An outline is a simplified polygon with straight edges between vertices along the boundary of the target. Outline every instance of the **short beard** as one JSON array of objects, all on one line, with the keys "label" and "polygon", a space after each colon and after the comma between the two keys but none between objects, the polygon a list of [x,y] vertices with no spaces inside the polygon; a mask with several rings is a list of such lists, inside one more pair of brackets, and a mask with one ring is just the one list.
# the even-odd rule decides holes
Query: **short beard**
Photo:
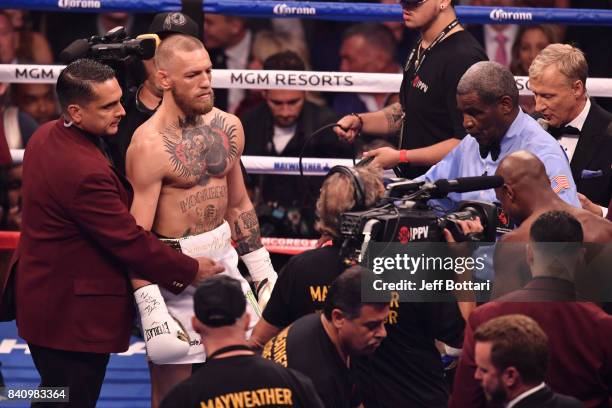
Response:
[{"label": "short beard", "polygon": [[177,106],[184,113],[186,118],[192,118],[209,113],[212,109],[214,105],[214,94],[211,90],[211,96],[210,100],[204,103],[198,104],[194,104],[190,99],[185,97],[177,92],[175,88],[171,88],[171,92],[174,100]]},{"label": "short beard", "polygon": [[487,398],[491,403],[496,404],[501,404],[505,403],[508,396],[508,394],[506,390],[501,386],[499,386],[499,387],[492,391],[491,394],[487,395]]}]

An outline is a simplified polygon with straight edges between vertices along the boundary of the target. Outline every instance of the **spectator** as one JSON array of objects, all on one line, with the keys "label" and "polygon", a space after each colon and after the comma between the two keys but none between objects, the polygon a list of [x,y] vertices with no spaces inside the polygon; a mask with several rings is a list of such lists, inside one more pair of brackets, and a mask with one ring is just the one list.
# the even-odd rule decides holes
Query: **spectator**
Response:
[{"label": "spectator", "polygon": [[529,72],[529,68],[537,55],[545,48],[551,44],[559,42],[559,36],[558,31],[555,26],[547,25],[530,25],[528,26],[521,26],[512,47],[512,60],[510,65],[510,69],[513,74],[519,76],[528,76]]},{"label": "spectator", "polygon": [[28,141],[38,126],[37,122],[29,115],[18,108],[10,104],[9,86],[5,83],[0,83],[0,113],[2,116],[2,124],[0,132],[3,132],[10,149],[23,149],[27,145]]},{"label": "spectator", "polygon": [[535,111],[541,115],[548,130],[559,142],[564,149],[570,162],[571,172],[576,184],[578,192],[583,194],[592,201],[601,206],[603,215],[612,196],[612,114],[606,111],[588,97],[586,86],[588,67],[583,51],[570,45],[558,44],[550,44],[536,57],[529,69],[530,86],[535,96]]},{"label": "spectator", "polygon": [[[517,36],[519,28],[516,24],[486,24],[471,26],[468,29],[483,46],[490,61],[495,61],[509,69],[511,60],[511,50]],[[511,0],[481,0],[478,5],[490,7],[511,7],[515,6],[515,1]]]},{"label": "spectator", "polygon": [[[204,44],[210,55],[213,66],[217,69],[246,69],[249,62],[249,55],[252,45],[253,33],[247,26],[247,22],[244,18],[210,13],[205,13],[204,20]],[[216,89],[213,84],[215,91],[215,106],[224,111],[234,113],[240,104],[246,93],[245,89]]]},{"label": "spectator", "polygon": [[14,9],[7,9],[3,11],[9,16],[12,25],[15,31],[16,41],[16,54],[17,60],[24,63],[45,64],[53,64],[53,55],[48,41],[41,33],[32,30],[32,25],[27,11]]},{"label": "spectator", "polygon": [[[24,149],[30,138],[39,125],[27,113],[23,112],[18,108],[8,104],[10,99],[7,83],[0,83],[0,138],[5,142],[9,149]],[[16,230],[20,229],[21,223],[21,193],[22,169],[21,164],[16,164],[5,167],[4,178],[3,205],[5,209],[0,220],[0,225],[4,228],[12,230]],[[0,22],[4,18],[0,13]]]},{"label": "spectator", "polygon": [[[305,144],[312,133],[326,124],[334,123],[336,116],[333,111],[306,101],[304,91],[282,90],[264,90],[263,97],[265,102],[246,113],[241,119],[245,130],[245,155],[282,156],[300,157],[304,148],[304,157],[352,157],[350,146],[338,140],[331,130],[319,134]],[[261,195],[260,205],[257,206],[258,214],[262,220],[262,234],[270,236],[313,236],[314,211],[313,207],[322,178],[302,179],[295,181],[285,176],[267,175],[254,178]],[[296,54],[290,51],[272,55],[264,62],[264,70],[304,70],[304,64]]]},{"label": "spectator", "polygon": [[[395,61],[395,51],[397,44],[391,30],[382,24],[374,23],[363,23],[352,26],[344,33],[340,51],[340,72],[397,73],[401,71],[400,67]],[[362,93],[358,94],[348,93],[340,93],[334,98],[333,108],[339,115],[346,115],[352,112],[373,112],[381,110],[391,103],[398,102],[397,94],[377,93]]]},{"label": "spectator", "polygon": [[487,399],[492,402],[518,408],[538,407],[559,408],[578,408],[583,406],[579,401],[573,398],[554,393],[547,386],[544,381],[544,376],[548,362],[548,338],[535,321],[528,317],[520,315],[510,315],[490,320],[478,328],[474,335],[475,345],[475,358],[477,366],[475,377],[480,382]]},{"label": "spectator", "polygon": [[15,32],[9,16],[4,11],[0,11],[0,63],[5,64],[13,64],[18,63],[16,52],[17,48],[17,35]]},{"label": "spectator", "polygon": [[[610,69],[612,58],[612,47],[610,47],[610,38],[612,38],[612,27],[608,25],[568,25],[564,37],[565,43],[570,44],[578,48],[584,52],[589,68],[588,74],[592,77],[597,78],[601,77],[606,78],[610,78]],[[593,13],[597,13],[601,9],[604,13],[609,12],[611,6],[609,1],[591,0],[563,0],[569,3],[569,7],[576,9],[587,9],[598,10]],[[607,111],[612,111],[612,98],[598,98],[597,100]]]},{"label": "spectator", "polygon": [[354,266],[344,272],[333,281],[326,298],[323,314],[310,314],[299,319],[267,343],[263,351],[263,357],[277,362],[287,367],[297,370],[310,377],[326,407],[333,408],[355,407],[360,404],[360,396],[354,385],[350,370],[354,356],[372,354],[380,345],[386,334],[384,323],[389,312],[389,303],[361,303],[361,278],[364,273],[371,273],[360,266]]},{"label": "spectator", "polygon": [[[538,25],[534,26],[522,26],[519,30],[512,48],[512,60],[510,65],[510,69],[513,74],[517,76],[527,76],[529,68],[534,59],[540,51],[550,44],[558,42],[559,32],[555,26],[545,25]],[[520,95],[519,100],[522,109],[529,114],[533,114],[535,107],[535,101],[532,95]]]},{"label": "spectator", "polygon": [[119,26],[123,26],[129,36],[135,36],[141,32],[135,26],[135,18],[133,14],[125,12],[109,12],[107,13],[101,13],[97,15],[96,23],[97,29],[97,35],[103,36],[109,31]]},{"label": "spectator", "polygon": [[[247,68],[254,70],[261,70],[266,59],[275,54],[285,51],[291,51],[297,54],[301,58],[304,63],[306,70],[311,70],[307,48],[303,41],[295,37],[269,30],[261,30],[256,33],[252,45],[250,56],[250,60]],[[261,90],[252,89],[247,91],[246,95],[235,112],[236,116],[241,116],[249,110],[263,101]],[[315,103],[321,104],[320,98],[314,98],[312,93],[307,92],[306,98]]]},{"label": "spectator", "polygon": [[40,125],[52,120],[58,119],[59,113],[59,106],[55,92],[52,84],[22,83],[24,84],[13,84],[12,88],[13,92],[14,104],[19,110],[28,114]]},{"label": "spectator", "polygon": [[194,330],[200,334],[208,355],[207,361],[189,378],[175,386],[162,402],[159,408],[189,408],[228,405],[221,402],[228,399],[243,401],[252,401],[253,406],[264,407],[276,407],[283,406],[309,408],[323,407],[310,379],[299,373],[258,356],[248,347],[245,339],[249,325],[249,315],[246,311],[246,301],[239,281],[228,276],[217,276],[205,281],[197,290],[194,296],[195,316],[191,318]]}]

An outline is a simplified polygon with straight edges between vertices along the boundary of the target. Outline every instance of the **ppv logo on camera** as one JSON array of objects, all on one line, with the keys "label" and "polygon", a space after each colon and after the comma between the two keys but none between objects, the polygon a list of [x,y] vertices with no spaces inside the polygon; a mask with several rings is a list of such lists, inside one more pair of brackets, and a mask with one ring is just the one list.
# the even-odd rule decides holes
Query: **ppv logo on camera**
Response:
[{"label": "ppv logo on camera", "polygon": [[427,239],[429,232],[429,226],[411,227],[404,226],[400,228],[398,234],[397,239],[400,243],[405,244],[412,240],[413,241]]}]

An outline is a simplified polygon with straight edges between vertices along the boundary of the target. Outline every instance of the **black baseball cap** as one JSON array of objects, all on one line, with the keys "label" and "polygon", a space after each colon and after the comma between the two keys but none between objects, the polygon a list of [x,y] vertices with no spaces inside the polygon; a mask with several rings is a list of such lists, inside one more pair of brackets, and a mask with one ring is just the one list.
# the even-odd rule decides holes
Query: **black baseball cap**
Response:
[{"label": "black baseball cap", "polygon": [[180,12],[166,12],[164,13],[160,13],[155,16],[149,28],[149,33],[156,34],[163,40],[166,37],[171,34],[183,34],[192,36],[198,38],[200,37],[200,31],[197,24],[188,16]]},{"label": "black baseball cap", "polygon": [[234,324],[245,312],[246,308],[246,299],[239,281],[226,275],[218,275],[207,279],[199,286],[194,295],[194,309],[197,319],[207,326],[216,327],[226,326]]}]

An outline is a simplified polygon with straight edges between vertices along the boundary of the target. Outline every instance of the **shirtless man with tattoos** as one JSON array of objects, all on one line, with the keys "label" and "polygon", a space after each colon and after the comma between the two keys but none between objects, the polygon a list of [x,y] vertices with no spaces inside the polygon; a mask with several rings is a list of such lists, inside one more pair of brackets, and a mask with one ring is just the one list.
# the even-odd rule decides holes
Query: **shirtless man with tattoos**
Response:
[{"label": "shirtless man with tattoos", "polygon": [[[154,232],[171,246],[191,256],[205,256],[212,259],[225,269],[223,273],[240,280],[247,300],[251,327],[257,322],[262,302],[267,300],[276,278],[268,253],[261,243],[257,216],[245,188],[239,160],[244,148],[244,131],[238,118],[214,107],[214,98],[211,82],[212,65],[208,54],[201,42],[193,37],[182,35],[174,35],[165,39],[157,49],[155,59],[159,84],[163,90],[163,100],[155,114],[134,133],[127,155],[127,174],[134,188],[134,199],[131,211],[139,225]],[[189,349],[186,355],[157,363],[153,360],[150,364],[152,388],[152,404],[155,408],[172,386],[191,375],[191,364],[205,362],[205,352],[199,336],[191,326],[194,287],[188,287],[179,297],[160,289],[170,314],[179,321],[189,336]],[[244,261],[258,289],[259,305],[248,284],[237,269],[238,256]],[[150,330],[143,326],[146,342]],[[152,296],[159,294],[154,286]],[[232,245],[231,240],[236,241],[236,250]],[[151,354],[147,343],[147,350],[151,360]]]}]

